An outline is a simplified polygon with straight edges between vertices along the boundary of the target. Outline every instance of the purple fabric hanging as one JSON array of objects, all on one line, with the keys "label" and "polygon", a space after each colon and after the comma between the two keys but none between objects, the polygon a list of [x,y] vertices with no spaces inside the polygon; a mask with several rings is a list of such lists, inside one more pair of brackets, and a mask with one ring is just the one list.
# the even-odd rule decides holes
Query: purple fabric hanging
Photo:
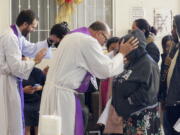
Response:
[{"label": "purple fabric hanging", "polygon": [[25,128],[25,124],[24,113],[24,94],[22,82],[22,79],[18,78],[17,77],[19,89],[19,93],[21,98],[21,104],[22,118],[23,124],[23,128]]},{"label": "purple fabric hanging", "polygon": [[[86,90],[87,90],[89,86],[90,80],[92,76],[89,72],[87,72],[84,77],[79,87],[80,88],[75,89],[79,92],[86,92]],[[85,34],[90,35],[90,33],[88,29],[89,28],[83,27],[76,29],[70,32],[69,33],[69,34],[73,33],[78,32]]]},{"label": "purple fabric hanging", "polygon": [[[23,130],[24,134],[23,132],[24,135],[25,131],[24,128],[25,130],[25,125],[24,112],[24,93],[22,83],[22,79],[21,79],[17,77],[18,86],[19,88],[19,92],[21,100],[21,108],[22,116]],[[18,39],[18,32],[16,26],[17,25],[12,25],[10,26],[14,33],[17,37]]]},{"label": "purple fabric hanging", "polygon": [[89,35],[90,35],[90,33],[87,27],[83,27],[79,28],[69,32],[69,34],[77,32],[83,33]]},{"label": "purple fabric hanging", "polygon": [[83,82],[82,80],[81,84],[78,89],[75,89],[79,92],[86,92],[89,86],[90,82],[90,80],[92,76],[89,72],[87,72],[83,79]]},{"label": "purple fabric hanging", "polygon": [[17,26],[13,24],[13,25],[10,26],[16,36],[18,37],[18,31],[16,27]]},{"label": "purple fabric hanging", "polygon": [[84,127],[83,120],[82,109],[80,100],[76,94],[75,96],[76,105],[75,120],[75,135],[84,135]]},{"label": "purple fabric hanging", "polygon": [[[75,120],[75,135],[84,135],[84,127],[83,120],[82,109],[80,100],[77,95],[75,95],[76,105]],[[76,89],[77,91],[82,93],[87,91],[90,81],[92,75],[88,72],[87,71],[86,75],[85,75],[83,80],[81,84],[78,89]]]},{"label": "purple fabric hanging", "polygon": [[[75,135],[84,135],[84,126],[83,122],[82,109],[80,101],[77,95],[75,95],[76,105],[75,121]],[[76,89],[77,91],[83,93],[81,92],[86,92],[89,86],[90,80],[92,76],[89,72],[87,72],[84,77],[78,89]],[[83,27],[80,28],[72,31],[69,34],[76,32],[84,33],[85,34],[90,35],[90,33],[88,29],[89,28]]]}]

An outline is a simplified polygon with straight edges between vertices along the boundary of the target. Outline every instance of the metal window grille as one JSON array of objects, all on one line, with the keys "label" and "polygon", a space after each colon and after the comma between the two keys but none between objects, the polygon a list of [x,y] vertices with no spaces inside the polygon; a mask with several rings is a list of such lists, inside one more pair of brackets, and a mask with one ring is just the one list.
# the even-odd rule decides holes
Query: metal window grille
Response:
[{"label": "metal window grille", "polygon": [[[56,16],[58,13],[58,8],[59,8],[56,4],[56,0],[11,0],[12,7],[11,11],[12,19],[12,23],[15,23],[17,15],[23,9],[32,9],[37,15],[39,19],[39,24],[37,30],[34,32],[28,37],[30,41],[35,42],[40,41],[46,39],[49,35],[50,28],[55,24],[55,20]],[[75,7],[75,12],[72,17],[72,21],[70,25],[71,30],[72,29],[77,28],[82,26],[86,26],[90,25],[93,21],[100,20],[106,22],[112,29],[112,0],[84,0],[83,3],[82,3]]]}]

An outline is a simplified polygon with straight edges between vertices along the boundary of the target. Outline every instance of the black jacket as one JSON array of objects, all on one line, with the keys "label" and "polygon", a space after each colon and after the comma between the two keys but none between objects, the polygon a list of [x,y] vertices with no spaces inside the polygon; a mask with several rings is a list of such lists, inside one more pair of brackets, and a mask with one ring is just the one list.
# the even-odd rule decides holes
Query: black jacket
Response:
[{"label": "black jacket", "polygon": [[170,67],[165,64],[165,59],[167,55],[168,54],[163,53],[161,56],[162,60],[161,66],[160,77],[160,84],[158,96],[158,101],[165,101],[165,99],[167,95],[167,74],[164,74],[167,72],[168,68]]},{"label": "black jacket", "polygon": [[167,106],[173,106],[178,104],[179,106],[180,104],[180,50],[179,48],[179,53],[177,57],[175,66],[173,71],[172,76],[170,80],[170,84],[168,89],[167,91],[167,95],[166,102]]},{"label": "black jacket", "polygon": [[131,115],[131,114],[147,107],[153,105],[157,103],[157,95],[159,87],[159,69],[157,63],[147,54],[146,50],[142,47],[138,47],[138,49],[137,49],[128,55],[127,57],[130,62],[129,64],[125,66],[125,68],[124,72],[117,76],[113,79],[112,105],[114,106],[117,113],[125,118],[126,118]]},{"label": "black jacket", "polygon": [[[42,71],[38,68],[34,67],[30,75],[28,80],[23,80],[23,87],[30,85],[33,86],[36,84],[41,84],[39,85],[44,86],[46,77]],[[33,94],[28,94],[24,93],[24,102],[27,103],[35,103],[40,102],[41,98],[42,91],[38,91]]]},{"label": "black jacket", "polygon": [[[169,106],[173,106],[179,104],[180,106],[180,50],[179,48],[179,53],[176,60],[175,66],[173,71],[172,76],[170,80],[170,84],[168,90],[167,89],[168,94],[167,92],[166,104]],[[174,21],[176,25],[177,29],[177,33],[180,37],[180,15],[178,15],[174,17]],[[176,44],[179,46],[180,46],[180,43]]]},{"label": "black jacket", "polygon": [[156,63],[158,63],[160,59],[160,53],[158,48],[154,42],[151,42],[147,44],[146,49],[148,53],[153,59]]}]

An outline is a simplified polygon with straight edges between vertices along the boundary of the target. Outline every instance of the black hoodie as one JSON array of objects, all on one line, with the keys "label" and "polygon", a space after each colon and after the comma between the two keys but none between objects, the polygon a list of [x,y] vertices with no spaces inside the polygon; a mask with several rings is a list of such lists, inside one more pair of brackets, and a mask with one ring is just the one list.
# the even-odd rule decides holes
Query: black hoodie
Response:
[{"label": "black hoodie", "polygon": [[134,30],[131,35],[125,36],[126,39],[126,37],[130,37],[132,36],[137,37],[140,42],[138,48],[130,53],[127,57],[127,58],[129,62],[125,67],[125,68],[124,72],[117,76],[113,78],[113,89],[112,100],[112,104],[115,108],[115,109],[119,116],[123,116],[125,118],[129,117],[132,113],[139,111],[153,105],[157,103],[157,95],[159,87],[159,69],[157,63],[149,56],[145,50],[145,46],[146,40],[142,32],[138,30]]}]

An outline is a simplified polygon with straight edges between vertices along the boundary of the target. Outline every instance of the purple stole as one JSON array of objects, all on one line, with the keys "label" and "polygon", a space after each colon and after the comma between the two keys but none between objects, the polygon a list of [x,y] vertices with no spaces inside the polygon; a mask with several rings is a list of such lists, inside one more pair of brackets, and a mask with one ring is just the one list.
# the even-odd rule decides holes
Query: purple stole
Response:
[{"label": "purple stole", "polygon": [[[21,108],[22,116],[23,130],[25,128],[25,124],[24,113],[24,95],[22,83],[22,79],[17,77],[18,86],[19,88],[19,92],[21,100]],[[15,25],[12,25],[10,26],[14,33],[17,37],[18,39],[18,33],[17,29]]]},{"label": "purple stole", "polygon": [[[82,109],[80,101],[77,95],[75,95],[76,105],[75,121],[75,135],[84,135],[84,127],[83,120]],[[84,77],[84,78],[79,87],[80,88],[78,88],[75,90],[81,93],[86,92],[89,86],[90,80],[92,76],[88,71],[85,76]],[[88,28],[84,27],[77,29],[70,32],[71,33],[78,32],[83,33],[89,35],[90,35],[89,30],[88,32]]]}]

